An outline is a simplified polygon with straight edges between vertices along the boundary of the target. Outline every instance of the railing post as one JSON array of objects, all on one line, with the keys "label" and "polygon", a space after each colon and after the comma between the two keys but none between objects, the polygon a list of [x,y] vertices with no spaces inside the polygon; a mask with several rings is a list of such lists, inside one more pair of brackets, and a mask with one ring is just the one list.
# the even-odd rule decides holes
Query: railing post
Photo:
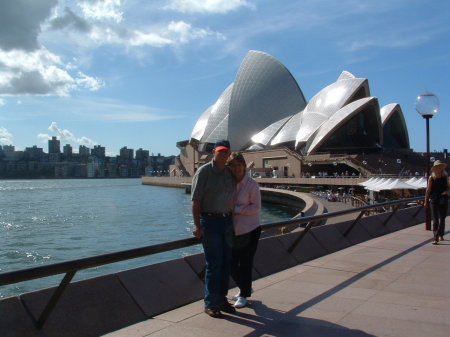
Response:
[{"label": "railing post", "polygon": [[402,204],[397,204],[399,205],[396,205],[392,212],[388,217],[383,223],[382,225],[385,226],[396,212],[399,208],[401,205]]},{"label": "railing post", "polygon": [[58,287],[53,294],[40,316],[36,324],[37,327],[40,331],[45,323],[45,322],[53,310],[60,298],[69,283],[70,283],[76,272],[77,271],[69,271],[65,276]]},{"label": "railing post", "polygon": [[314,225],[314,221],[309,221],[311,222],[308,222],[304,229],[300,234],[295,240],[292,245],[288,248],[288,251],[290,254],[301,241],[307,233],[313,226]]},{"label": "railing post", "polygon": [[345,231],[344,236],[346,237],[350,232],[359,220],[364,214],[367,211],[363,210],[365,211],[361,211],[357,218],[356,218],[347,230]]},{"label": "railing post", "polygon": [[415,213],[414,212],[413,218],[415,218],[420,212],[424,207],[424,205],[423,203]]}]

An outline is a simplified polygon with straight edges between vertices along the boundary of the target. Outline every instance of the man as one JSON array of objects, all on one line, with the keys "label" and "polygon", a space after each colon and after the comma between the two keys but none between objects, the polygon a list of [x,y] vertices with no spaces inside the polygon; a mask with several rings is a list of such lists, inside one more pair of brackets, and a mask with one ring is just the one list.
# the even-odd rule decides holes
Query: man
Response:
[{"label": "man", "polygon": [[215,143],[212,161],[202,166],[195,174],[192,181],[192,211],[194,222],[193,235],[202,239],[206,265],[205,276],[205,312],[212,317],[221,317],[221,311],[229,313],[235,312],[234,307],[227,300],[228,285],[231,263],[231,245],[233,236],[232,213],[232,200],[235,184],[231,173],[225,165],[230,153],[230,143],[226,140],[222,140]]}]

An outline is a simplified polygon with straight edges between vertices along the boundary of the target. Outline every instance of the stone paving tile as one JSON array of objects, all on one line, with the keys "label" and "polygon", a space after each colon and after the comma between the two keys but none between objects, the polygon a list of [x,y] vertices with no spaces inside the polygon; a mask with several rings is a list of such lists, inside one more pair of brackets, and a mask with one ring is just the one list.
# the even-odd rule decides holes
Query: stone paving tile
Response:
[{"label": "stone paving tile", "polygon": [[[310,289],[310,291],[302,291],[304,292],[286,290],[282,287],[278,288],[271,287],[262,290],[254,294],[251,298],[252,302],[260,303],[274,310],[286,312],[292,310],[302,304],[306,303],[316,297],[317,293]],[[285,284],[286,286],[289,284]],[[317,290],[320,288],[316,288]]]},{"label": "stone paving tile", "polygon": [[131,336],[136,337],[140,337],[147,336],[155,332],[163,329],[173,325],[173,323],[168,322],[155,319],[150,319],[143,322],[135,324],[125,328],[103,335],[105,337],[129,337]]},{"label": "stone paving tile", "polygon": [[407,294],[414,295],[439,297],[437,296],[445,297],[450,299],[450,287],[446,286],[447,287],[429,285],[425,284],[418,284],[410,282],[394,282],[386,286],[384,290],[389,291]]},{"label": "stone paving tile", "polygon": [[[309,270],[313,269],[313,267],[305,265],[300,265],[281,272],[276,273],[260,279],[254,281],[252,286],[255,291],[261,289],[265,288],[273,284],[275,284],[288,278],[295,276],[300,275]],[[232,290],[228,293],[234,294],[236,292]]]},{"label": "stone paving tile", "polygon": [[357,246],[352,246],[343,250],[332,253],[316,259],[311,261],[306,262],[301,265],[306,266],[314,267],[321,266],[330,261],[331,261],[340,256],[345,256],[358,251],[362,248],[360,247],[356,245]]},{"label": "stone paving tile", "polygon": [[324,299],[313,306],[302,311],[297,315],[304,317],[325,320],[329,322],[336,323],[348,314],[361,305],[365,302],[363,299],[351,299],[334,296]]},{"label": "stone paving tile", "polygon": [[[176,325],[183,330],[179,330],[185,337],[185,331],[188,331],[192,329],[197,330],[197,336],[244,336],[252,332],[255,328],[260,327],[262,318],[253,314],[246,314],[242,312],[235,315],[228,314],[224,314],[223,318],[212,318],[203,313],[192,317]],[[171,337],[181,335],[175,333],[171,335]],[[252,309],[247,308],[246,311],[250,311]],[[168,336],[170,335],[163,334],[162,336]],[[156,336],[160,336],[159,334],[153,334]],[[190,336],[189,332],[186,336]]]},{"label": "stone paving tile", "polygon": [[192,327],[179,324],[157,331],[145,337],[173,337],[177,336],[190,337],[197,337],[201,336],[210,337],[220,337],[239,336],[243,336],[242,332],[234,331],[231,333],[227,331],[211,328],[207,329],[203,327]]},{"label": "stone paving tile", "polygon": [[298,275],[290,277],[289,280],[307,282],[311,282],[319,284],[330,284],[334,285],[343,282],[356,275],[357,274],[353,272],[343,271],[325,268],[314,268]]},{"label": "stone paving tile", "polygon": [[427,286],[448,287],[450,282],[450,272],[446,273],[446,277],[442,277],[443,275],[441,271],[439,270],[427,268],[429,271],[422,273],[410,273],[401,275],[397,280],[399,282],[418,284],[423,284],[421,285]]},{"label": "stone paving tile", "polygon": [[362,288],[351,285],[350,285],[336,292],[334,296],[339,297],[362,300],[367,300],[374,297],[378,295],[379,291],[380,290],[366,288]]},{"label": "stone paving tile", "polygon": [[365,302],[353,311],[353,313],[363,315],[384,318],[389,318],[393,319],[429,323],[439,325],[446,325],[450,330],[450,311],[446,310],[439,310],[432,308],[416,306],[409,306],[397,304],[376,302]]},{"label": "stone paving tile", "polygon": [[179,322],[191,317],[200,313],[204,311],[204,305],[203,300],[201,300],[179,308],[170,311],[159,315],[155,316],[155,318],[163,321],[174,322]]},{"label": "stone paving tile", "polygon": [[426,336],[439,337],[449,337],[449,330],[448,326],[414,321],[393,319],[386,317],[377,317],[369,315],[364,315],[352,313],[341,320],[339,324],[343,325],[350,329],[360,329],[371,336],[384,337],[422,337]]},{"label": "stone paving tile", "polygon": [[450,302],[448,298],[444,298],[441,296],[436,297],[432,296],[428,296],[416,294],[413,296],[409,296],[402,293],[393,292],[389,291],[377,291],[376,296],[372,296],[369,300],[368,298],[369,302],[378,302],[392,304],[396,304],[408,306],[418,307],[425,307],[437,309],[450,310]]}]

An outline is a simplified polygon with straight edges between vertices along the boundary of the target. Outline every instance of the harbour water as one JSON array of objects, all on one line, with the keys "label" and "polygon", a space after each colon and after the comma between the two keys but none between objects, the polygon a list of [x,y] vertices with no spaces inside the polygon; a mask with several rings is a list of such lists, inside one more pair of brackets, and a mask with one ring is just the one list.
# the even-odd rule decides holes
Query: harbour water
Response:
[{"label": "harbour water", "polygon": [[[94,180],[8,180],[0,181],[0,273],[134,248],[190,237],[192,224],[190,195],[185,194],[183,189],[142,185],[140,179],[98,179]],[[201,245],[151,256],[84,270],[77,273],[74,280],[82,279],[159,262],[201,252]],[[49,277],[0,287],[0,297],[8,297],[33,290],[58,285],[63,275]],[[265,203],[262,212],[262,222],[267,223],[289,219],[296,214],[295,210]]]}]

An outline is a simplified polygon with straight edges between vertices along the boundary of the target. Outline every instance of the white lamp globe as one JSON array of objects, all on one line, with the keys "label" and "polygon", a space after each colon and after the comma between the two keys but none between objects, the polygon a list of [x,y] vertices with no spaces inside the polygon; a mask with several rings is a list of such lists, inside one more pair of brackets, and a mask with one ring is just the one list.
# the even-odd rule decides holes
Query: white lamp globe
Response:
[{"label": "white lamp globe", "polygon": [[439,110],[440,105],[439,100],[434,94],[427,92],[425,92],[417,97],[416,100],[415,107],[416,111],[424,117],[431,117],[435,115]]}]

